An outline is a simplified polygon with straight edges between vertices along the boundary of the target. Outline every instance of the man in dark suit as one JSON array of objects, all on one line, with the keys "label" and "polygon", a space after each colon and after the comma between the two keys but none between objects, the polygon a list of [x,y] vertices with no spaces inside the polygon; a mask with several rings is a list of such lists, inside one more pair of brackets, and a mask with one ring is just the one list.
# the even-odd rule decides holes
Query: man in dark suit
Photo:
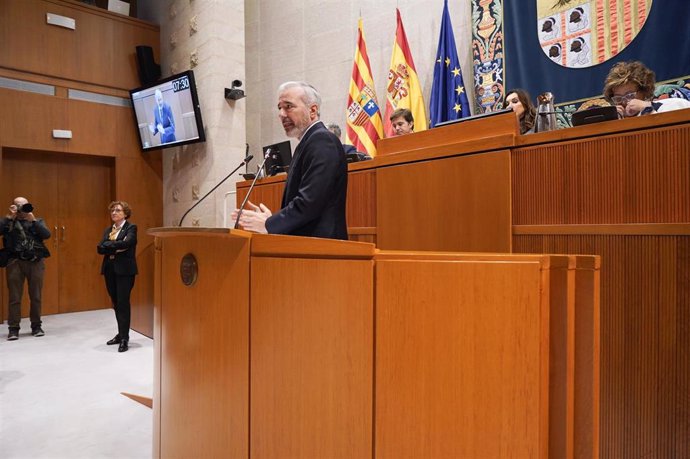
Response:
[{"label": "man in dark suit", "polygon": [[155,94],[156,105],[154,109],[154,125],[150,127],[151,133],[154,135],[160,134],[161,142],[162,144],[176,141],[174,117],[170,105],[164,102],[162,93],[160,89],[156,89]]},{"label": "man in dark suit", "polygon": [[[299,139],[290,167],[280,209],[275,215],[263,204],[257,206],[249,202],[250,209],[243,210],[239,222],[244,229],[261,233],[284,234],[347,240],[345,209],[347,186],[347,166],[342,143],[319,119],[321,98],[315,88],[305,82],[287,82],[280,85],[278,103],[279,117],[287,136]],[[236,210],[233,219],[237,218]]]},{"label": "man in dark suit", "polygon": [[103,256],[101,272],[104,276],[106,287],[114,308],[118,327],[118,334],[106,343],[110,345],[119,344],[118,352],[124,352],[128,350],[131,311],[130,300],[131,291],[134,285],[135,277],[138,272],[136,261],[137,226],[127,221],[131,215],[131,207],[125,201],[113,201],[109,207],[113,226],[105,229],[102,240],[97,247],[97,252]]}]

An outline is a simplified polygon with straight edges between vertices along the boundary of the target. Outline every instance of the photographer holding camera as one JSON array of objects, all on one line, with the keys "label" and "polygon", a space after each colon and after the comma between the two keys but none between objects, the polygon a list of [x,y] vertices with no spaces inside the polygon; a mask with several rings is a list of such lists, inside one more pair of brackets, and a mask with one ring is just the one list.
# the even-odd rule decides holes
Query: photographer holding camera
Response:
[{"label": "photographer holding camera", "polygon": [[33,207],[25,197],[17,197],[9,208],[10,213],[0,220],[0,233],[3,237],[3,245],[9,253],[9,258],[6,268],[6,277],[9,294],[8,340],[18,340],[21,317],[21,304],[24,282],[27,279],[30,301],[30,319],[33,336],[43,336],[44,332],[41,327],[41,293],[45,268],[43,259],[51,255],[43,241],[51,237],[51,233],[42,219],[37,219],[33,214]]}]

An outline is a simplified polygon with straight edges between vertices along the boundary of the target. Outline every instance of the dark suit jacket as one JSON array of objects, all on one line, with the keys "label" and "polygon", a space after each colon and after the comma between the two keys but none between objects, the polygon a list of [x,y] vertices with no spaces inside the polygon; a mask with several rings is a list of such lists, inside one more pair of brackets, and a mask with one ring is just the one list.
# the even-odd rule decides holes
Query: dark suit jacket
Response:
[{"label": "dark suit jacket", "polygon": [[348,239],[345,210],[347,187],[347,165],[342,144],[338,138],[326,128],[322,122],[320,120],[304,134],[300,141],[291,162],[282,200],[282,209],[266,221],[266,230],[272,234],[284,234],[347,240]]},{"label": "dark suit jacket", "polygon": [[112,227],[106,228],[101,241],[96,248],[99,254],[104,255],[101,270],[101,274],[105,274],[105,265],[109,261],[111,256],[115,256],[113,260],[115,274],[120,275],[134,275],[138,274],[136,260],[137,226],[126,220],[116,240],[110,242],[109,235]]},{"label": "dark suit jacket", "polygon": [[162,108],[159,110],[158,104],[154,108],[154,114],[156,131],[154,131],[154,135],[158,134],[157,127],[159,123],[164,127],[164,133],[161,134],[161,143],[166,143],[176,141],[174,119],[171,107],[168,103],[163,103]]}]

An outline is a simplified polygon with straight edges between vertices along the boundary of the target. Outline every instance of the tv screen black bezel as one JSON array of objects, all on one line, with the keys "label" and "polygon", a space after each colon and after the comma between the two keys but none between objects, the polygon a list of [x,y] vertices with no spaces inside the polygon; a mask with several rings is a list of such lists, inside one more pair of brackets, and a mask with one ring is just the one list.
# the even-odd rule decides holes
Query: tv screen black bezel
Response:
[{"label": "tv screen black bezel", "polygon": [[[206,141],[205,133],[201,111],[198,96],[195,79],[193,70],[190,69],[162,79],[152,84],[133,89],[129,91],[132,108],[135,127],[139,141],[139,146],[142,151],[148,151],[174,147]],[[143,91],[147,91],[166,84],[186,76],[189,81],[189,87],[198,135],[199,137],[145,147],[139,128],[139,123],[134,102],[134,94]]]}]

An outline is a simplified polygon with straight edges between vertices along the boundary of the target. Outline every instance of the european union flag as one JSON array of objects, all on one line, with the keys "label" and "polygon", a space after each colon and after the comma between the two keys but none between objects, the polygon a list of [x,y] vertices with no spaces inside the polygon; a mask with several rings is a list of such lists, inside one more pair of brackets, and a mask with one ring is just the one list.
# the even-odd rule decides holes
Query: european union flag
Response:
[{"label": "european union flag", "polygon": [[452,26],[448,10],[447,0],[445,0],[441,24],[441,28],[434,72],[430,107],[432,127],[439,123],[471,115],[468,101],[458,59]]}]

